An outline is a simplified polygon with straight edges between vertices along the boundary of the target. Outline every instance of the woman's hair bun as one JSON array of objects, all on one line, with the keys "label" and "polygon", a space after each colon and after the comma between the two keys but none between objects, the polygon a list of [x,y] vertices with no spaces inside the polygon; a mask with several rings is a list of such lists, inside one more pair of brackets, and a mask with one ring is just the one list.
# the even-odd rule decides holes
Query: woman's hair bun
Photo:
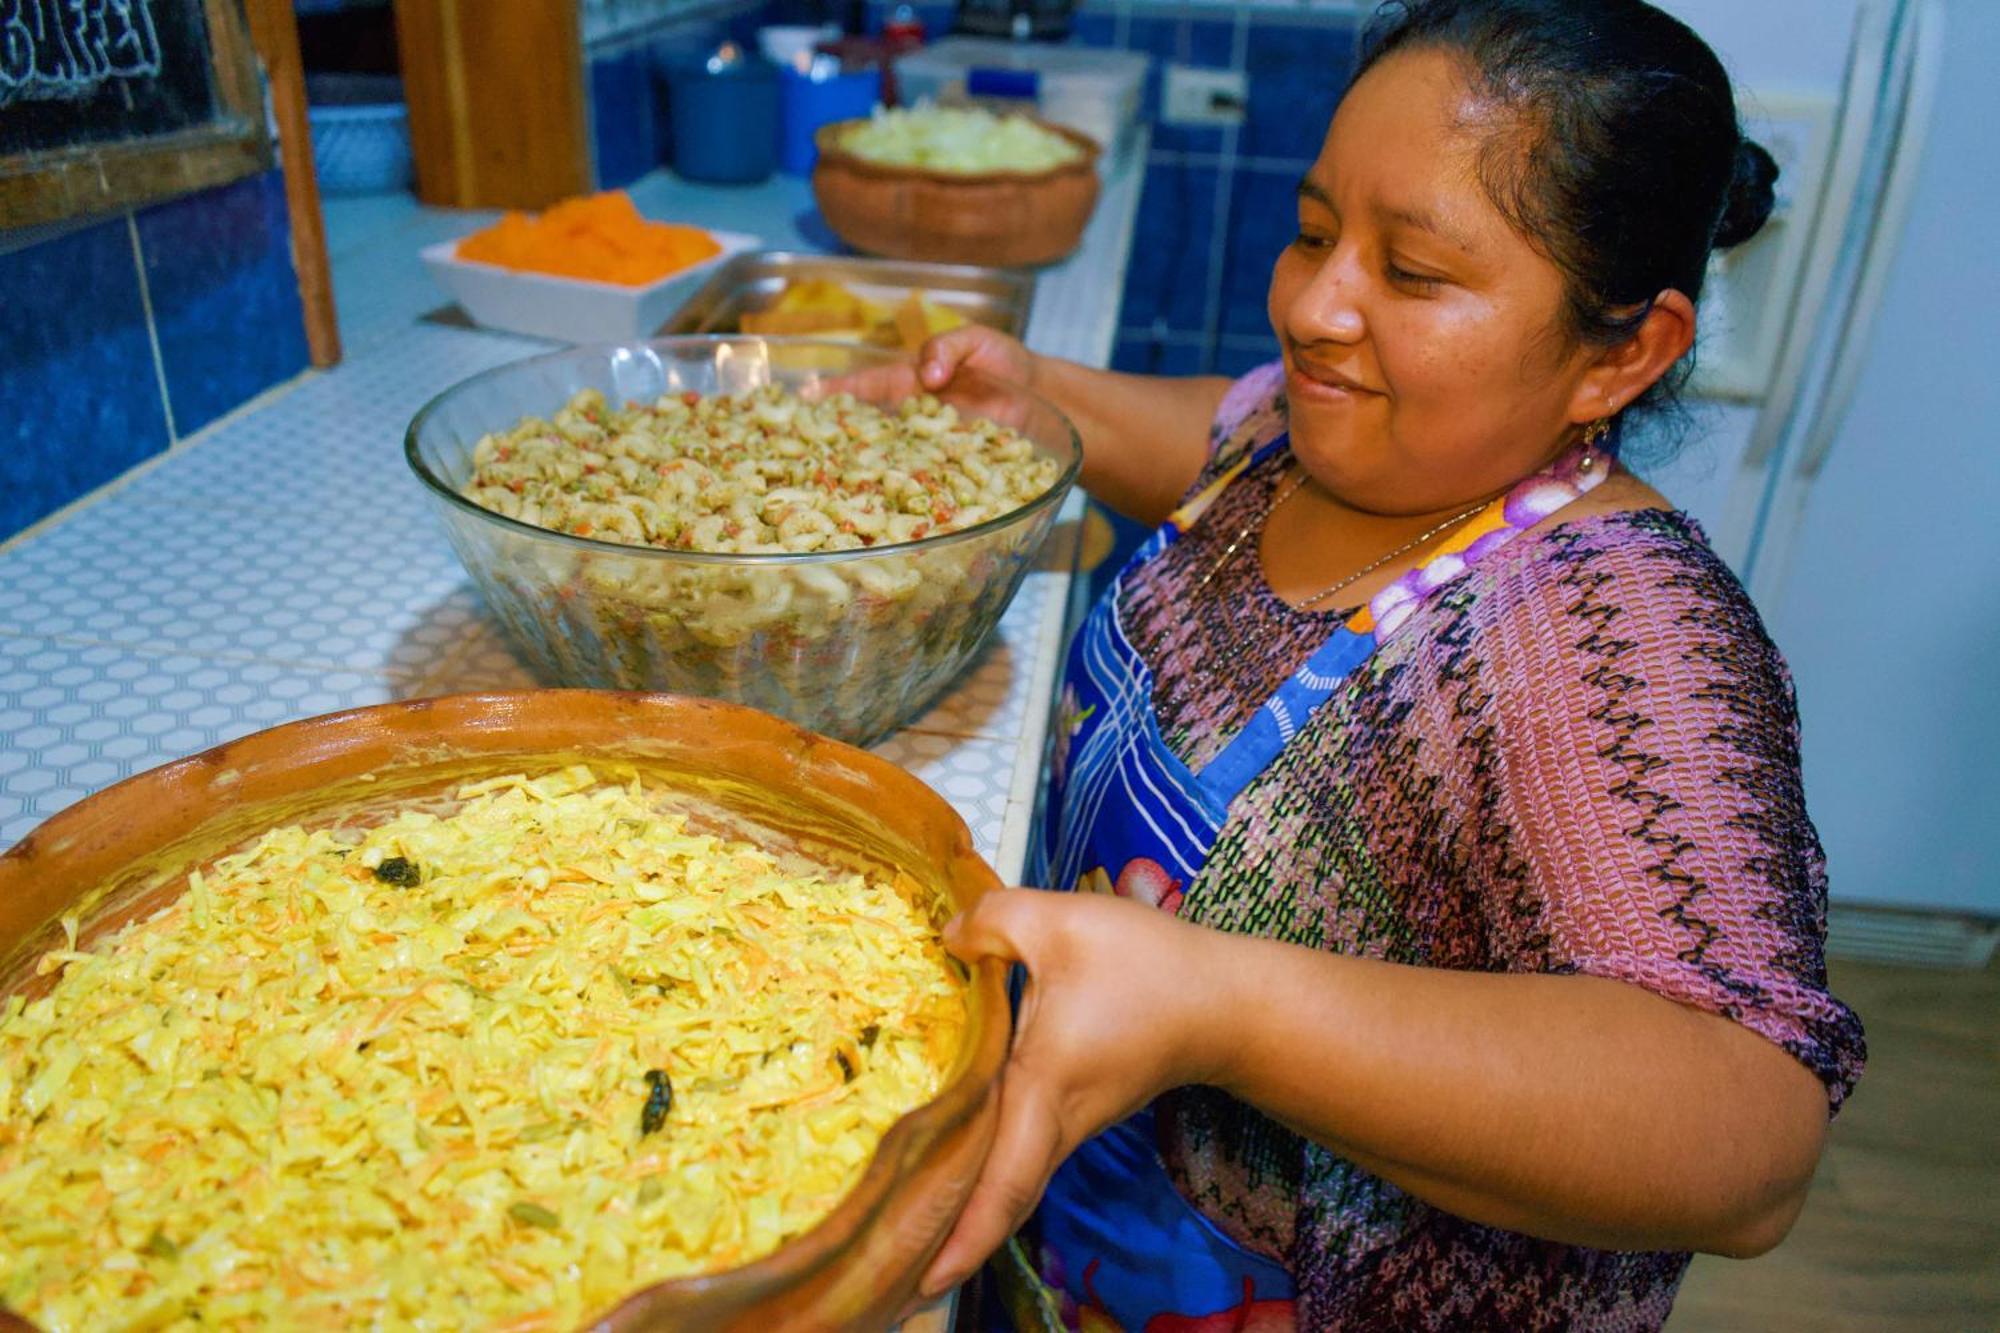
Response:
[{"label": "woman's hair bun", "polygon": [[1749,138],[1740,138],[1736,148],[1732,175],[1712,242],[1713,248],[1726,249],[1750,240],[1765,224],[1774,206],[1774,183],[1779,173],[1776,162],[1767,150]]}]

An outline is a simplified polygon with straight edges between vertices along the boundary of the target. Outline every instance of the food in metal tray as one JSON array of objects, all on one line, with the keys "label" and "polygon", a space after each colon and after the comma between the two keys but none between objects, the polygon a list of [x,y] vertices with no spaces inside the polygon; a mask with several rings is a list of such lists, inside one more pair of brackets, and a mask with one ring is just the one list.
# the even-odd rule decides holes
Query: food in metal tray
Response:
[{"label": "food in metal tray", "polygon": [[789,281],[777,300],[763,310],[745,312],[738,321],[741,332],[777,336],[809,335],[815,338],[850,341],[917,351],[930,336],[963,326],[970,321],[952,309],[929,299],[922,290],[913,290],[893,306],[866,298],[830,278],[806,278]]},{"label": "food in metal tray", "polygon": [[911,296],[919,297],[935,316],[940,311],[1023,338],[1037,282],[1032,272],[873,259],[855,255],[834,256],[783,251],[761,251],[739,255],[719,266],[709,280],[674,315],[663,334],[763,333],[768,336],[791,330],[746,328],[742,322],[799,306],[816,315],[823,305],[837,304],[845,310],[864,300],[876,308],[905,306]]},{"label": "food in metal tray", "polygon": [[938,945],[934,904],[913,880],[740,824],[688,791],[579,765],[473,783],[433,808],[406,807],[375,827],[278,828],[191,877],[172,905],[95,943],[45,955],[46,995],[0,1001],[0,1302],[50,1328],[274,1326],[567,1329],[651,1282],[752,1261],[815,1225],[857,1181],[888,1125],[939,1092],[965,1029],[964,979]]}]

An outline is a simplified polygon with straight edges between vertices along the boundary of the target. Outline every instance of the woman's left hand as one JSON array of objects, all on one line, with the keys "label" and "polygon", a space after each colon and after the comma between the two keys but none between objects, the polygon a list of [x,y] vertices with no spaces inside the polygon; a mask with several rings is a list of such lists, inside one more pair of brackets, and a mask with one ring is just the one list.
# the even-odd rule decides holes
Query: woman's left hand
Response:
[{"label": "woman's left hand", "polygon": [[1132,1113],[1164,1089],[1205,1080],[1211,1065],[1211,1017],[1227,1009],[1209,992],[1222,971],[1214,964],[1230,937],[1179,921],[1158,909],[1115,896],[1018,889],[991,894],[946,927],[946,947],[968,962],[990,957],[1025,964],[1028,976],[1010,1057],[1002,1076],[997,1136],[966,1208],[920,1286],[926,1298],[964,1281],[1027,1218],[1055,1169],[1083,1140]]}]

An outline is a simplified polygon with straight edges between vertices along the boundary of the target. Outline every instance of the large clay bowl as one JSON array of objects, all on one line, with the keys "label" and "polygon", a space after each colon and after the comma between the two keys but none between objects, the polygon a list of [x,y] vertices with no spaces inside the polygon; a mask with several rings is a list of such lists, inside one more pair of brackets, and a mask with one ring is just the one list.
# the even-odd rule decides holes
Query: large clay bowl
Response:
[{"label": "large clay bowl", "polygon": [[843,121],[821,127],[816,136],[819,154],[812,178],[816,202],[829,227],[846,243],[864,252],[900,259],[1007,267],[1047,264],[1074,251],[1096,204],[1099,188],[1096,164],[1101,150],[1093,139],[1067,127],[1038,121],[1085,150],[1077,160],[1045,171],[965,174],[873,163],[842,148],[842,135],[858,121]]},{"label": "large clay bowl", "polygon": [[[156,909],[179,892],[187,871],[277,823],[322,821],[359,808],[381,807],[538,762],[621,761],[701,786],[716,800],[813,833],[908,873],[938,893],[938,921],[1000,886],[951,806],[917,779],[882,759],[744,707],[671,695],[540,690],[393,703],[287,724],[133,777],[56,814],[0,859],[0,996],[30,987],[34,960],[61,941],[60,915],[81,908],[83,942]],[[969,1194],[992,1138],[1009,1023],[1001,965],[988,960],[974,969],[965,1042],[941,1096],[893,1125],[855,1189],[821,1225],[753,1264],[643,1289],[591,1323],[593,1329],[805,1330],[884,1327],[903,1306]],[[24,1326],[0,1310],[0,1329]]]}]

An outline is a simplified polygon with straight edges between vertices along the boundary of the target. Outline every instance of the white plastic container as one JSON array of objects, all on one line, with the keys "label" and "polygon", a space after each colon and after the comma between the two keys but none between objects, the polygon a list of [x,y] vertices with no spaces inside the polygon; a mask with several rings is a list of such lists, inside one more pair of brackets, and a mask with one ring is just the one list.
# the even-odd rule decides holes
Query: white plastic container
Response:
[{"label": "white plastic container", "polygon": [[624,342],[650,337],[721,263],[760,244],[756,236],[710,229],[709,234],[722,246],[716,255],[641,287],[522,271],[456,257],[457,240],[436,243],[421,250],[421,258],[435,281],[481,326],[568,343]]},{"label": "white plastic container", "polygon": [[818,43],[838,40],[842,35],[842,28],[836,23],[816,25],[766,25],[758,31],[758,43],[761,54],[770,62],[781,67],[798,68],[803,74],[810,62],[812,52]]},{"label": "white plastic container", "polygon": [[895,64],[900,99],[907,105],[924,99],[946,104],[1008,99],[1032,100],[1039,116],[1091,136],[1110,154],[1121,152],[1140,116],[1140,102],[1151,57],[1143,53],[1072,48],[983,38],[951,37],[901,56]]}]

